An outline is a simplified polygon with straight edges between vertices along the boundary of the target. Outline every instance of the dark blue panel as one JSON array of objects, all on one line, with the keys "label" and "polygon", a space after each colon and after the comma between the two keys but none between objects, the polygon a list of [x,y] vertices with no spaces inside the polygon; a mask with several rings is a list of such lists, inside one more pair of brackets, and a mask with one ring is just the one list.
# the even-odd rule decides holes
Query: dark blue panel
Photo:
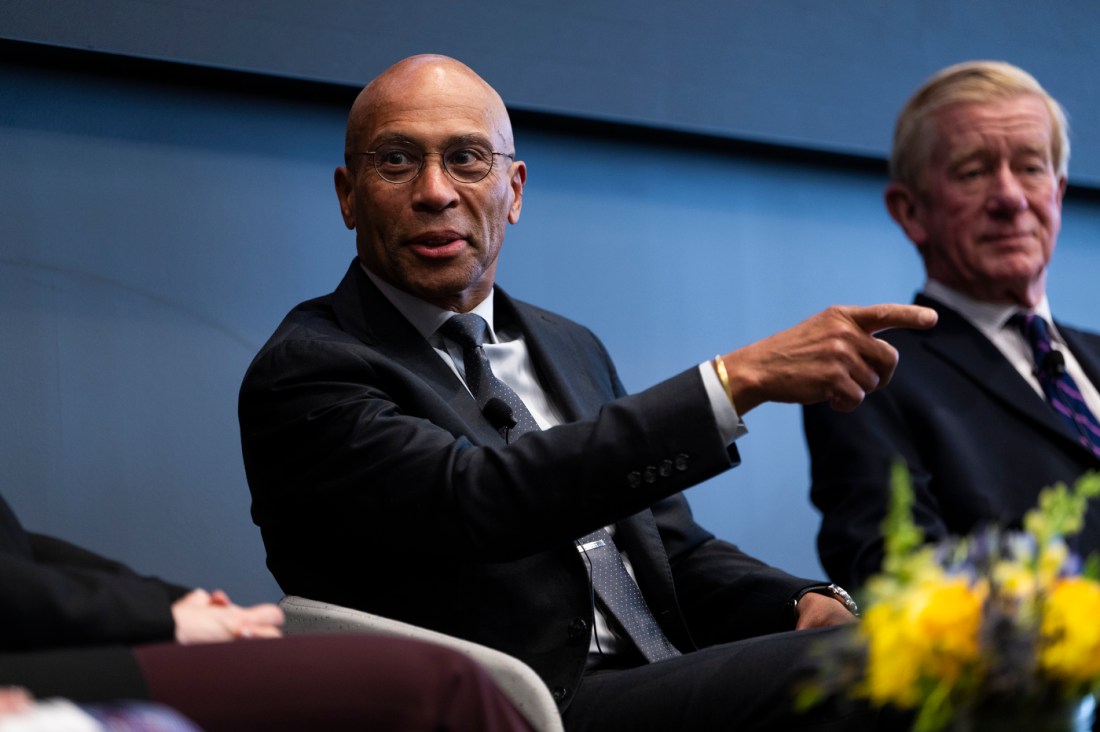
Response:
[{"label": "dark blue panel", "polygon": [[1100,60],[1095,34],[1100,25],[1100,5],[1090,0],[1064,0],[1041,8],[1026,0],[923,0],[916,2],[789,0],[694,0],[690,2],[589,0],[507,2],[412,0],[385,3],[354,0],[255,2],[212,0],[6,0],[0,7],[0,36],[83,49],[359,86],[398,58],[430,50],[463,58],[496,86],[511,107],[862,155],[884,156],[895,114],[908,94],[929,74],[950,63],[973,58],[996,58],[1013,62],[1033,72],[1066,106],[1084,134],[1075,139],[1074,183],[1100,186],[1100,145],[1088,126],[1100,117],[1100,93],[1094,79]]}]

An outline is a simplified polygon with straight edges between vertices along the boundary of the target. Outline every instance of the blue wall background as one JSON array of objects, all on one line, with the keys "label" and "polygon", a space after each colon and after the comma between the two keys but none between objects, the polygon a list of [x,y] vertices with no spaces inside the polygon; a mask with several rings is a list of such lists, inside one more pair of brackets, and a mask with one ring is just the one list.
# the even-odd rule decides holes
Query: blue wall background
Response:
[{"label": "blue wall background", "polygon": [[[489,16],[465,2],[430,15],[412,3],[376,14],[409,35],[339,30],[338,14],[358,18],[363,4],[311,4],[311,24],[298,17],[295,3],[271,3],[266,26],[232,2],[103,2],[93,17],[81,3],[8,1],[0,11],[0,37],[36,42],[4,45],[0,78],[0,488],[30,528],[56,533],[178,581],[224,588],[243,602],[277,598],[279,591],[266,572],[258,532],[250,523],[235,413],[237,388],[248,362],[285,312],[300,300],[332,290],[354,253],[353,238],[340,221],[330,177],[341,156],[345,104],[359,84],[400,56],[433,47],[457,54],[449,33],[464,6],[496,42]],[[507,16],[542,54],[484,48],[465,55],[517,110],[517,150],[530,169],[522,221],[509,231],[499,277],[512,293],[585,322],[604,338],[628,387],[637,390],[721,352],[779,330],[831,304],[908,300],[922,282],[918,259],[881,207],[882,154],[896,108],[926,73],[964,57],[996,55],[1028,67],[1066,102],[1075,125],[1072,188],[1050,283],[1055,313],[1068,322],[1100,329],[1092,294],[1100,264],[1100,164],[1100,142],[1088,139],[1097,106],[1075,62],[1096,55],[1073,37],[1097,12],[1082,3],[1059,5],[1028,47],[1009,45],[1035,25],[1008,11],[995,16],[1002,34],[964,32],[982,3],[932,3],[942,14],[868,3],[839,19],[794,2],[777,9],[700,4],[677,15],[623,16],[610,4],[511,4]],[[808,470],[797,407],[767,404],[750,414],[741,467],[688,492],[702,523],[767,560],[803,574],[820,574],[812,541],[818,519],[806,499]],[[878,64],[871,54],[887,40],[859,32],[903,27],[908,36],[896,63]],[[742,103],[683,104],[675,89],[737,94]],[[315,44],[341,32],[339,53]],[[853,95],[852,89],[880,87],[889,93]],[[617,31],[603,47],[594,31]],[[73,56],[57,46],[94,50]],[[660,72],[651,89],[638,80]]]},{"label": "blue wall background", "polygon": [[[406,0],[399,2],[346,0],[4,0],[0,5],[0,37],[291,78],[360,86],[399,57],[428,50],[456,56],[488,76],[511,107],[849,153],[879,155],[888,148],[894,116],[910,92],[929,74],[948,63],[973,58],[1006,58],[1033,72],[1061,100],[1086,122],[1100,118],[1100,91],[1090,74],[1100,66],[1100,46],[1094,42],[1100,8],[1093,0],[1057,0],[1040,9],[1030,0],[923,0],[908,3],[877,0],[692,0],[683,3],[658,0]],[[1090,144],[1078,154],[1074,174],[1100,184],[1100,147]]]}]

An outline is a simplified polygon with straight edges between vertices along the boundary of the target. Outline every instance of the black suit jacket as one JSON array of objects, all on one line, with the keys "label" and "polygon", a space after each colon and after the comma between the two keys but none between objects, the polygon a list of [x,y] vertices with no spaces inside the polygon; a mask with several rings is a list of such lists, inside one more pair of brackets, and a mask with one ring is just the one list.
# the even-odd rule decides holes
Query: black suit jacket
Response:
[{"label": "black suit jacket", "polygon": [[477,641],[520,657],[540,673],[561,702],[567,702],[583,671],[594,619],[586,570],[572,541],[601,526],[617,521],[617,542],[631,557],[640,586],[669,638],[682,649],[792,628],[793,617],[783,609],[791,594],[808,583],[762,564],[697,526],[680,491],[733,466],[737,454],[721,442],[697,368],[636,395],[626,396],[606,350],[590,331],[561,317],[496,292],[497,325],[522,331],[541,383],[565,415],[567,423],[505,444],[463,385],[416,330],[373,285],[355,260],[335,293],[294,308],[254,360],[242,384],[239,409],[245,465],[253,498],[253,519],[261,528],[271,570],[286,592],[356,607]]},{"label": "black suit jacket", "polygon": [[[1025,512],[1036,505],[1039,490],[1058,481],[1071,483],[1089,469],[1100,469],[1100,461],[1078,442],[1045,401],[1034,391],[990,341],[958,313],[930,298],[918,296],[916,303],[938,310],[939,322],[931,331],[890,331],[881,336],[897,348],[901,359],[891,384],[872,395],[854,412],[842,415],[821,404],[804,408],[804,426],[812,462],[811,497],[823,516],[817,543],[822,564],[834,581],[856,588],[880,567],[883,554],[880,525],[889,503],[889,472],[891,463],[900,456],[910,465],[916,497],[913,514],[929,540],[969,533],[985,523],[1018,528]],[[1100,337],[1058,324],[1060,331],[1093,384],[1100,384]],[[1100,550],[1100,505],[1089,508],[1085,529],[1072,543],[1082,553]]]},{"label": "black suit jacket", "polygon": [[175,631],[170,604],[187,592],[185,588],[135,574],[127,567],[55,538],[24,531],[7,503],[0,496],[0,674],[4,667],[4,653],[82,646],[117,644],[132,645],[145,642],[173,640]]}]

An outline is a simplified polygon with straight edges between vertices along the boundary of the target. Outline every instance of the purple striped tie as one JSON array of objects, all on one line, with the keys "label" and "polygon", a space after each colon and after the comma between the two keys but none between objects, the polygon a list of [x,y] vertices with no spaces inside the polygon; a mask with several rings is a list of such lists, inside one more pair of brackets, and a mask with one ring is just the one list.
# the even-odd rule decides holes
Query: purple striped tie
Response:
[{"label": "purple striped tie", "polygon": [[1064,359],[1061,353],[1053,350],[1047,323],[1043,318],[1034,314],[1018,313],[1011,318],[1010,322],[1021,330],[1031,345],[1036,368],[1035,373],[1051,406],[1063,419],[1084,446],[1100,458],[1100,425],[1084,401],[1077,385],[1066,369]]}]

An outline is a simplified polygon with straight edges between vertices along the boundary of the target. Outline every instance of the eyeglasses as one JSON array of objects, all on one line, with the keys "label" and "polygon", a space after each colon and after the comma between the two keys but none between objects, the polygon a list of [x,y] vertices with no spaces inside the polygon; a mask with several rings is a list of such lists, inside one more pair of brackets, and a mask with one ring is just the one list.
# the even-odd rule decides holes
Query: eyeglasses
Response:
[{"label": "eyeglasses", "polygon": [[399,143],[387,143],[372,151],[351,151],[347,155],[373,156],[374,167],[380,178],[394,184],[406,183],[416,178],[424,167],[426,156],[433,154],[440,156],[442,169],[454,180],[461,183],[476,183],[486,178],[492,170],[495,158],[499,155],[514,160],[514,153],[497,152],[478,144],[458,143],[449,147],[441,153],[429,153],[411,145]]}]

